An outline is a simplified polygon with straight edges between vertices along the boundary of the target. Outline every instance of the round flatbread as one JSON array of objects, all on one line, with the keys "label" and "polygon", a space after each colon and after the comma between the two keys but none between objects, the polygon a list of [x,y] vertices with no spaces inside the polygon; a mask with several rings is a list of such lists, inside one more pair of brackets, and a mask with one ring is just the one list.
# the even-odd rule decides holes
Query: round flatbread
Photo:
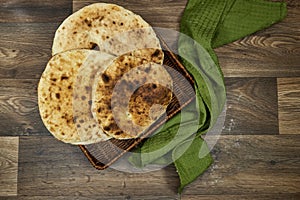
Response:
[{"label": "round flatbread", "polygon": [[115,55],[121,55],[137,49],[150,48],[160,48],[160,45],[155,33],[148,23],[139,16],[128,10],[120,6],[114,4],[96,3],[88,6],[84,7],[71,15],[66,19],[63,22],[56,31],[53,43],[52,52],[53,55],[60,52],[72,49],[93,49],[97,45],[100,51],[109,53]]},{"label": "round flatbread", "polygon": [[[52,134],[62,141],[74,144],[88,144],[108,139],[112,137],[123,139],[137,137],[146,127],[163,114],[166,107],[171,97],[171,79],[165,70],[158,69],[155,63],[162,64],[163,56],[159,41],[150,25],[139,16],[124,8],[114,4],[96,3],[85,7],[74,13],[65,20],[56,31],[52,48],[52,54],[55,55],[48,64],[39,84],[39,105],[43,121]],[[129,103],[128,108],[118,106],[114,109],[104,109],[110,107],[111,103],[115,103],[112,92],[115,85],[107,86],[102,74],[107,74],[115,79],[112,83],[117,84],[120,77],[135,67],[142,73],[141,81],[136,78],[135,82],[143,85],[136,91],[130,91],[127,85],[124,89]],[[169,83],[162,84],[153,79],[154,75],[163,74],[159,77]],[[89,51],[96,47],[100,50],[92,55]],[[126,125],[128,118],[137,128]],[[129,84],[134,78],[126,78],[122,80]],[[126,131],[120,132],[118,125],[125,126]],[[138,66],[146,63],[152,63],[146,68]],[[125,55],[119,57],[111,64],[113,56]],[[104,73],[104,66],[113,66]],[[149,87],[155,92],[156,96],[149,92]],[[126,119],[122,119],[125,112],[129,114]],[[122,59],[132,59],[127,64]],[[99,108],[104,111],[99,114]],[[94,110],[91,115],[91,106]],[[130,92],[134,93],[128,98]],[[110,90],[104,91],[110,86]],[[125,67],[119,66],[123,63]],[[107,127],[112,128],[107,131]],[[83,54],[78,56],[74,54]]]},{"label": "round flatbread", "polygon": [[[75,144],[87,144],[110,139],[99,127],[89,127],[88,121],[93,119],[90,111],[91,107],[87,98],[83,101],[82,96],[88,97],[90,93],[84,88],[89,82],[82,78],[88,72],[95,70],[86,66],[89,63],[85,63],[86,59],[92,57],[97,57],[100,65],[102,64],[103,70],[108,60],[114,60],[112,56],[98,51],[84,50],[72,50],[57,54],[50,59],[41,77],[38,87],[38,103],[41,117],[47,129],[58,139],[64,142]],[[84,137],[80,137],[81,130],[79,126],[85,128],[84,133]],[[74,103],[74,99],[76,95],[82,99]],[[83,63],[87,69],[88,70],[82,70]],[[79,103],[81,107],[80,111],[76,110],[79,105]],[[82,88],[78,86],[82,84]],[[88,124],[87,128],[84,124]],[[86,115],[79,115],[83,113]]]},{"label": "round flatbread", "polygon": [[170,102],[172,97],[172,79],[164,67],[160,65],[162,54],[160,50],[154,49],[144,49],[117,57],[112,64],[108,66],[106,70],[98,76],[93,94],[93,101],[92,111],[94,116],[104,131],[109,135],[118,139],[123,139],[136,138],[144,131],[159,117],[164,114],[167,106]]}]

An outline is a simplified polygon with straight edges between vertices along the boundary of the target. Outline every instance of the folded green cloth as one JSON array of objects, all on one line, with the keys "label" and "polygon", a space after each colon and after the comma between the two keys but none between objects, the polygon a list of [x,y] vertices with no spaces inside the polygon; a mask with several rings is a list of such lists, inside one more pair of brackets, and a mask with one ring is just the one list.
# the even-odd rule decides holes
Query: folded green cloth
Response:
[{"label": "folded green cloth", "polygon": [[282,2],[270,2],[259,0],[189,0],[181,20],[180,31],[195,40],[196,42],[192,41],[185,36],[180,36],[179,41],[179,53],[182,59],[182,63],[193,77],[195,81],[196,100],[189,105],[178,114],[167,122],[155,135],[145,141],[137,151],[141,153],[134,155],[130,158],[131,162],[142,167],[151,163],[174,163],[178,172],[181,184],[179,188],[179,194],[185,186],[193,181],[207,169],[213,161],[206,143],[200,136],[207,132],[215,123],[225,103],[225,88],[222,74],[217,57],[213,49],[236,40],[263,29],[283,19],[286,15],[286,4]]}]

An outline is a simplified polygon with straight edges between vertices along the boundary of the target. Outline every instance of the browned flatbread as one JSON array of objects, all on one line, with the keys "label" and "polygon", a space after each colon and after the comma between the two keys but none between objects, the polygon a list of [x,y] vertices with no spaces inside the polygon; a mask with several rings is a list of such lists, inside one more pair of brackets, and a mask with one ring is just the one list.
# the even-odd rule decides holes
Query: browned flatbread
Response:
[{"label": "browned flatbread", "polygon": [[[120,139],[136,138],[156,120],[160,116],[163,114],[172,97],[172,80],[169,74],[161,65],[162,51],[155,49],[146,49],[142,50],[139,50],[138,53],[134,52],[123,55],[115,59],[113,63],[102,73],[97,82],[93,96],[94,103],[92,108],[94,116],[98,121],[100,125],[106,133],[115,138]],[[152,105],[156,105],[151,111]],[[159,104],[162,106],[157,106]]]},{"label": "browned flatbread", "polygon": [[[109,138],[99,127],[97,131],[94,129],[98,127],[91,127],[84,132],[85,137],[81,138],[77,127],[79,123],[82,125],[82,118],[86,119],[85,115],[74,117],[74,110],[76,114],[76,109],[73,108],[74,104],[73,100],[74,88],[80,84],[85,84],[85,81],[76,80],[78,74],[83,64],[89,56],[95,54],[103,60],[112,59],[112,57],[106,54],[97,51],[83,50],[70,50],[53,56],[48,63],[45,70],[42,75],[38,87],[38,101],[41,117],[47,129],[58,139],[66,143],[79,144],[87,144],[105,140]],[[79,88],[76,94],[82,96],[86,95],[84,91]],[[85,112],[88,108],[84,107],[89,104],[86,103],[81,105],[85,108]],[[91,116],[91,112],[90,114],[87,116]]]},{"label": "browned flatbread", "polygon": [[95,3],[81,9],[71,15],[60,25],[55,34],[52,50],[53,55],[60,52],[72,49],[92,49],[96,46],[99,46],[100,51],[109,53],[115,55],[121,55],[136,49],[149,48],[160,48],[159,41],[150,25],[139,16],[128,10],[120,6],[113,4],[99,3]]},{"label": "browned flatbread", "polygon": [[[171,98],[171,79],[166,71],[158,68],[154,63],[163,64],[163,53],[160,47],[159,41],[150,25],[139,16],[124,8],[114,4],[96,3],[85,7],[74,13],[65,20],[56,31],[53,43],[52,52],[54,56],[49,63],[41,79],[39,87],[39,104],[43,121],[52,134],[60,140],[74,144],[87,144],[105,140],[112,136],[120,139],[137,137],[155,120],[162,115]],[[110,110],[111,103],[116,103],[112,97],[115,84],[124,74],[134,68],[140,69],[142,75],[141,80],[134,78],[123,78],[126,83],[124,90],[129,104],[128,108],[117,106]],[[136,91],[132,91],[133,96],[129,97],[129,83],[134,80],[137,84],[145,84]],[[68,79],[63,79],[59,82],[53,83],[54,79],[46,81],[51,75],[55,74],[58,80],[62,78],[63,73],[68,74]],[[92,55],[85,50],[68,51],[74,49],[93,49],[97,45],[99,49],[99,54],[94,53]],[[58,99],[50,99],[50,91],[60,91]],[[73,55],[81,52],[89,54],[89,58],[77,57]],[[109,85],[106,83],[105,73],[113,80]],[[162,85],[156,80],[155,75],[165,81]],[[109,65],[112,57],[122,55]],[[107,65],[111,66],[104,74],[103,71]],[[66,63],[58,61],[62,55]],[[127,131],[122,131],[117,125],[121,125]],[[68,88],[59,84],[64,84],[68,80]],[[149,62],[149,66],[138,66]],[[55,61],[55,67],[49,66]],[[93,106],[93,116],[91,112],[91,106]],[[94,85],[95,90],[91,91]],[[150,91],[155,92],[154,96]],[[62,54],[59,52],[67,52]]]}]

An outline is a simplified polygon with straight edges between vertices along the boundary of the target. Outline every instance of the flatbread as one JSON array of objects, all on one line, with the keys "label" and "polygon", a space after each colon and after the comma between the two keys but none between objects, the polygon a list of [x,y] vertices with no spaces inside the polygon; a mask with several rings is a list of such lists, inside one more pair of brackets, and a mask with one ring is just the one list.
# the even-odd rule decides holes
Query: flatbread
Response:
[{"label": "flatbread", "polygon": [[[67,143],[78,144],[87,144],[110,139],[99,127],[95,132],[96,127],[87,128],[84,133],[85,137],[81,138],[78,131],[78,124],[84,124],[86,123],[81,123],[83,119],[87,122],[86,115],[78,116],[79,112],[74,109],[74,95],[87,96],[86,92],[80,87],[78,85],[82,84],[84,89],[86,82],[84,79],[77,80],[77,77],[82,77],[83,74],[81,68],[89,56],[96,54],[98,58],[105,61],[112,60],[111,56],[97,51],[85,50],[72,50],[57,54],[50,59],[41,77],[38,87],[38,101],[41,117],[46,127],[57,139]],[[76,105],[81,102],[82,112],[90,111],[91,107],[87,108],[88,102],[79,101]],[[74,117],[74,111],[78,115]],[[92,117],[91,113],[88,116]]]},{"label": "flatbread", "polygon": [[60,52],[72,49],[92,49],[97,46],[100,51],[109,53],[115,55],[121,55],[137,49],[150,48],[160,48],[160,45],[155,33],[148,23],[139,16],[128,10],[120,6],[114,4],[96,3],[88,6],[84,7],[71,15],[66,19],[63,22],[56,31],[53,43],[52,52],[53,55]]},{"label": "flatbread", "polygon": [[134,52],[123,55],[115,59],[99,77],[93,96],[93,104],[92,108],[93,114],[104,131],[109,135],[118,139],[123,139],[136,138],[144,131],[160,116],[165,113],[165,109],[171,100],[172,96],[172,79],[164,67],[160,65],[162,55],[161,51],[154,49],[144,49],[137,52],[139,53]]},{"label": "flatbread", "polygon": [[74,86],[73,95],[73,104],[74,118],[74,122],[77,128],[78,135],[80,136],[81,141],[91,141],[92,143],[102,141],[109,138],[99,127],[97,121],[93,117],[91,110],[92,98],[92,88],[94,84],[95,80],[96,74],[104,71],[107,67],[112,62],[115,57],[109,54],[97,51],[90,51],[88,58],[84,62],[78,72]]},{"label": "flatbread", "polygon": [[[61,56],[61,52],[68,52],[63,54],[68,62],[67,66],[62,69],[63,73],[70,73],[70,84],[73,89],[72,93],[58,84],[51,81],[42,81],[51,73],[57,74],[58,81],[62,76],[61,67],[52,68],[52,71],[46,68],[40,83],[41,90],[56,91],[63,91],[57,95],[65,97],[63,102],[53,98],[49,101],[47,97],[53,94],[49,92],[44,92],[39,99],[39,103],[43,114],[42,118],[46,126],[55,137],[65,142],[76,144],[85,144],[92,143],[108,139],[112,137],[123,139],[137,137],[147,126],[164,113],[166,107],[171,98],[171,79],[165,70],[160,70],[153,63],[163,64],[163,52],[161,49],[159,41],[152,27],[139,16],[124,8],[114,4],[96,3],[85,7],[76,12],[71,15],[60,25],[55,34],[52,49],[52,54]],[[112,92],[114,87],[110,84],[111,90],[104,91],[108,88],[106,83],[101,82],[104,68],[103,66],[113,66],[106,73],[115,78],[113,83],[116,84],[118,80],[124,73],[123,69],[129,70],[135,67],[141,71],[145,70],[136,66],[146,63],[152,63],[143,74],[142,82],[135,80],[138,84],[154,81],[154,85],[151,83],[147,84],[136,91],[132,91],[133,95],[128,101],[130,105],[126,108],[118,106],[114,109],[110,110],[109,108],[113,102],[112,93],[107,93],[107,91]],[[73,57],[69,55],[71,50],[86,52],[98,46],[99,54],[89,55],[87,59]],[[159,74],[167,82],[162,85],[152,78],[155,76],[149,76],[149,72]],[[123,115],[129,112],[131,124],[135,125],[136,129],[126,125],[126,120],[121,119]],[[145,103],[145,99],[151,99],[149,88],[155,89],[156,94],[160,94],[161,96],[151,95],[155,98]],[[126,131],[121,132],[117,124],[127,127]],[[112,56],[116,56],[115,63],[109,64]],[[123,59],[129,59],[128,67]],[[106,130],[109,122],[112,129]],[[123,80],[128,83],[133,80],[128,79]],[[81,66],[72,66],[79,62]],[[105,111],[99,114],[99,108]],[[116,121],[111,117],[116,115]],[[128,88],[125,88],[128,97]],[[125,67],[118,65],[123,63]],[[77,50],[79,49],[90,49],[88,50]],[[100,56],[101,53],[108,54]],[[91,105],[93,111],[91,115]],[[100,99],[94,100],[95,97]]]}]

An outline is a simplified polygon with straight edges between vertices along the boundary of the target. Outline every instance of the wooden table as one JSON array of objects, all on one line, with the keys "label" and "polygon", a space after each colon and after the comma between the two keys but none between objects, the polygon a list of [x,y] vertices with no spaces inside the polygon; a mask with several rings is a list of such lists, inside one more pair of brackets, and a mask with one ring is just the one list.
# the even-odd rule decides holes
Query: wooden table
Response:
[{"label": "wooden table", "polygon": [[[78,147],[62,143],[53,138],[45,128],[40,118],[37,103],[37,83],[51,55],[52,40],[56,29],[63,19],[85,5],[93,2],[89,0],[27,0],[1,0],[0,5],[0,156],[0,199],[178,199],[177,190],[179,182],[174,166],[170,166],[159,171],[141,174],[131,174],[109,169],[100,172],[93,168]],[[212,152],[215,161],[208,171],[187,187],[182,194],[182,199],[300,199],[300,0],[288,0],[288,16],[281,22],[267,29],[235,42],[216,49],[225,78],[228,98],[225,127],[219,140]],[[154,26],[178,30],[180,18],[187,0],[115,1],[111,3],[117,3],[141,15]]]}]

